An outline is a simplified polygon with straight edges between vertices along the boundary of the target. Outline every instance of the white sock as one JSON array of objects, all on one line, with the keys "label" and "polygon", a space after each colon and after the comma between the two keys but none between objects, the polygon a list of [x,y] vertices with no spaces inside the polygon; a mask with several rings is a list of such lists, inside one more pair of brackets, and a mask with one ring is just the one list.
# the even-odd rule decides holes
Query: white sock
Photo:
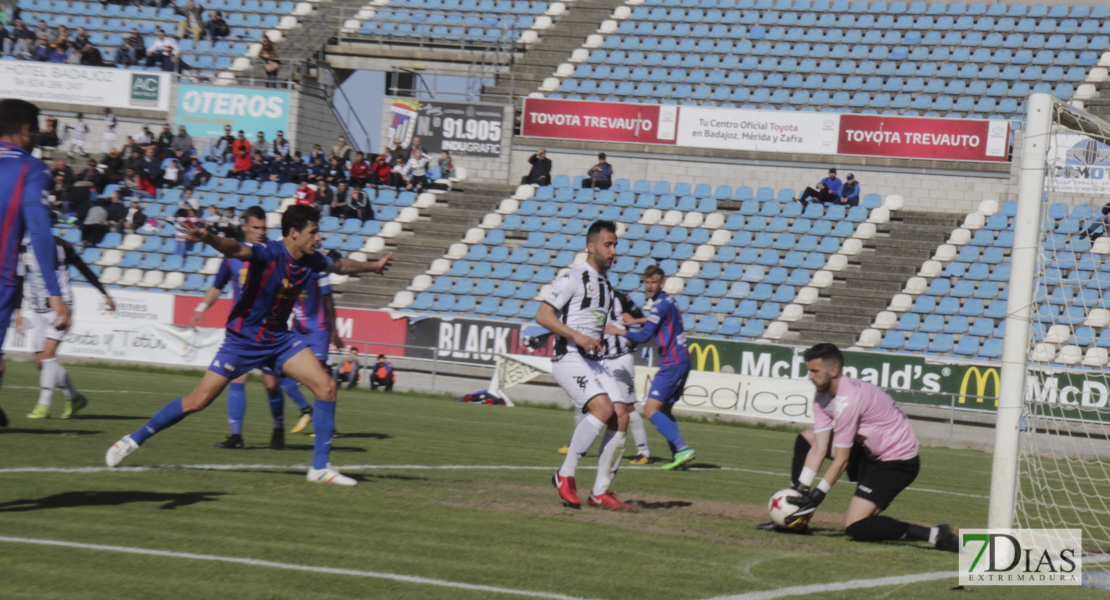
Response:
[{"label": "white sock", "polygon": [[58,377],[57,384],[62,387],[65,396],[67,400],[71,400],[79,393],[72,381],[66,369],[60,363],[56,365],[56,369],[58,372]]},{"label": "white sock", "polygon": [[57,370],[58,366],[58,358],[51,359],[43,359],[40,372],[40,394],[38,402],[39,405],[50,406],[57,383],[58,379]]},{"label": "white sock", "polygon": [[637,453],[645,457],[649,457],[650,455],[646,433],[642,418],[638,410],[629,414],[629,428],[631,432],[637,448]]},{"label": "white sock", "polygon": [[607,492],[614,478],[624,451],[626,439],[626,432],[619,432],[607,429],[599,453],[599,466],[596,480],[592,492],[595,497],[599,496]]},{"label": "white sock", "polygon": [[574,431],[565,460],[559,471],[560,476],[567,477],[574,477],[579,462],[605,428],[605,424],[591,414],[580,421]]},{"label": "white sock", "polygon": [[939,527],[934,526],[930,528],[928,543],[935,546],[939,532]]}]

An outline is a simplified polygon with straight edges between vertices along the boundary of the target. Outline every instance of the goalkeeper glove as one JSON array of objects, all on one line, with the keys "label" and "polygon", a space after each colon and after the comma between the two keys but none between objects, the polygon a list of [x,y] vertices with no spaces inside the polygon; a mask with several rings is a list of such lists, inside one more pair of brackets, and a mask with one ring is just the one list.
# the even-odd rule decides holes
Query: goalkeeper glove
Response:
[{"label": "goalkeeper glove", "polygon": [[805,517],[807,521],[813,515],[817,508],[824,499],[827,494],[819,489],[812,489],[808,496],[792,497],[787,498],[788,503],[798,506],[798,510],[791,516],[792,519],[801,517]]},{"label": "goalkeeper glove", "polygon": [[804,485],[799,482],[795,480],[796,481],[792,481],[791,488],[804,496],[808,495],[810,490],[810,486]]}]

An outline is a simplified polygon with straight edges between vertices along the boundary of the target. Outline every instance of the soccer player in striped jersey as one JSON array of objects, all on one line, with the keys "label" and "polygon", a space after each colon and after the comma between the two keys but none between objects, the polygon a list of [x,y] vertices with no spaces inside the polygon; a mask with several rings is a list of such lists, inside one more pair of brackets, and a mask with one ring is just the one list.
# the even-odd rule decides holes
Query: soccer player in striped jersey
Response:
[{"label": "soccer player in striped jersey", "polygon": [[576,410],[586,415],[576,426],[564,463],[553,476],[553,482],[563,502],[571,508],[580,508],[575,478],[579,461],[603,432],[597,477],[589,499],[589,505],[614,510],[627,510],[630,506],[618,500],[609,487],[624,450],[627,416],[624,410],[615,410],[610,394],[618,388],[602,361],[602,339],[606,323],[611,317],[615,300],[613,290],[605,275],[616,257],[616,225],[610,221],[597,221],[590,226],[586,235],[587,257],[586,262],[558,276],[537,313],[536,322],[557,336],[552,359],[553,376],[568,395]]},{"label": "soccer player in striped jersey", "polygon": [[235,240],[214,235],[203,226],[189,229],[188,239],[208,244],[225,256],[239,259],[249,266],[240,299],[230,313],[225,341],[198,386],[190,393],[167,404],[140,429],[116,442],[106,453],[105,460],[108,467],[115,467],[153,435],[175,424],[190,414],[204,409],[235,379],[259,366],[273,374],[285,374],[306,385],[316,396],[313,418],[315,433],[313,460],[306,477],[308,481],[353,486],[357,481],[341,474],[330,465],[329,458],[333,434],[337,384],[326,372],[302,338],[289,330],[288,321],[292,310],[306,284],[321,272],[352,274],[367,272],[384,273],[392,260],[392,253],[372,263],[343,258],[333,259],[316,251],[319,241],[319,212],[314,207],[295,205],[288,208],[282,218],[283,239],[255,244],[241,244]]},{"label": "soccer player in striped jersey", "polygon": [[[239,301],[248,273],[248,265],[239,259],[225,257],[214,279],[213,284],[207,291],[201,303],[197,305],[191,322],[194,327],[199,326],[207,309],[230,283],[233,305]],[[215,448],[240,449],[245,447],[242,435],[246,406],[246,384],[249,374],[245,373],[230,383],[228,389],[228,418],[230,433],[224,441],[215,444]],[[276,375],[263,371],[262,380],[268,399],[273,421],[270,442],[270,449],[280,450],[284,448],[284,398],[282,394],[282,383]],[[246,242],[254,244],[266,241],[266,213],[260,206],[252,206],[244,211],[241,228]],[[311,420],[311,409],[298,390],[302,419]]]},{"label": "soccer player in striped jersey", "polygon": [[[53,324],[58,317],[50,307],[44,276],[34,252],[29,249],[29,240],[25,238],[18,270],[19,277],[23,280],[23,304],[28,308],[17,311],[17,330],[23,332],[27,320],[32,322],[32,346],[40,373],[40,394],[37,404],[27,417],[33,419],[48,418],[54,393],[57,386],[62,384],[66,402],[61,419],[68,419],[87,406],[88,401],[75,387],[67,371],[58,361],[57,351],[68,330],[57,330]],[[71,245],[60,237],[54,237],[56,269],[55,275],[64,302],[72,310],[73,298],[69,278],[69,267],[73,266],[104,295],[106,305],[109,311],[115,311],[115,303],[97,277]],[[23,315],[27,312],[32,313],[30,320]]]},{"label": "soccer player in striped jersey", "polygon": [[[606,333],[602,340],[604,349],[603,362],[619,389],[615,390],[611,396],[615,408],[620,408],[626,411],[628,419],[628,428],[631,432],[637,448],[637,455],[629,461],[632,465],[645,465],[651,462],[651,456],[643,421],[636,407],[634,368],[635,368],[633,353],[636,345],[622,336]],[[633,319],[643,317],[642,312],[625,294],[615,290],[615,300],[610,320],[622,326],[626,315]]]},{"label": "soccer player in striped jersey", "polygon": [[[305,342],[319,361],[322,367],[331,376],[331,368],[328,363],[329,343],[333,344],[338,348],[342,348],[343,344],[335,323],[336,315],[328,273],[320,273],[318,277],[308,282],[293,310],[293,331],[304,338]],[[282,380],[285,391],[300,406],[308,407],[300,391],[296,381],[287,377]],[[291,433],[300,433],[311,423],[311,412],[302,411],[302,415]],[[328,254],[334,258],[338,257],[338,253],[333,250]]]},{"label": "soccer player in striped jersey", "polygon": [[[0,349],[15,310],[19,307],[21,288],[17,279],[17,268],[20,252],[20,245],[25,235],[29,237],[32,250],[43,272],[43,283],[48,293],[47,302],[56,315],[53,326],[62,331],[70,325],[70,309],[63,300],[56,275],[55,244],[51,230],[47,196],[52,183],[49,167],[31,154],[38,131],[39,108],[33,104],[19,99],[2,99],[0,103]],[[0,428],[9,424],[5,414],[0,409]],[[2,349],[0,351],[0,384],[3,376]]]},{"label": "soccer player in striped jersey", "polygon": [[673,298],[663,291],[665,273],[657,266],[653,265],[646,268],[642,278],[647,297],[654,300],[650,313],[645,319],[632,319],[630,324],[644,324],[640,331],[630,331],[611,324],[606,327],[606,333],[622,336],[635,343],[645,343],[656,337],[660,355],[660,367],[652,382],[645,404],[645,415],[666,439],[674,455],[671,463],[664,465],[664,469],[684,468],[696,457],[696,452],[683,439],[672,413],[674,403],[681,398],[691,366],[681,315]]}]

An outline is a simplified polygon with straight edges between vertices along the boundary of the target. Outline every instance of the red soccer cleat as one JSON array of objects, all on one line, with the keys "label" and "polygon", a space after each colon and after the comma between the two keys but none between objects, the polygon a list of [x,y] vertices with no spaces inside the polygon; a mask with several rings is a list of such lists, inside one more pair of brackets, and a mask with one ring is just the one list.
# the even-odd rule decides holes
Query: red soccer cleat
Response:
[{"label": "red soccer cleat", "polygon": [[577,495],[575,477],[564,477],[559,475],[557,470],[553,476],[552,482],[558,491],[560,497],[567,506],[573,508],[580,508],[580,502]]},{"label": "red soccer cleat", "polygon": [[588,501],[589,505],[610,510],[619,511],[631,510],[630,505],[622,502],[617,499],[616,495],[611,492],[607,492],[599,496],[590,495]]}]

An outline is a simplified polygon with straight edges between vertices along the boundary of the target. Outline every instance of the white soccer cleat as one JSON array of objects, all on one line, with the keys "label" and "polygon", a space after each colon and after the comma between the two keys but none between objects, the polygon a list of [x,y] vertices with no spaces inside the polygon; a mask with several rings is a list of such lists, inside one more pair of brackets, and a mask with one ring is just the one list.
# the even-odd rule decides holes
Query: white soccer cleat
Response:
[{"label": "white soccer cleat", "polygon": [[105,460],[108,467],[116,467],[129,455],[140,447],[130,436],[125,436],[108,449]]},{"label": "white soccer cleat", "polygon": [[307,474],[306,479],[311,482],[322,483],[328,483],[345,486],[354,486],[358,482],[352,478],[343,475],[329,466],[324,469],[318,469],[310,468]]}]

